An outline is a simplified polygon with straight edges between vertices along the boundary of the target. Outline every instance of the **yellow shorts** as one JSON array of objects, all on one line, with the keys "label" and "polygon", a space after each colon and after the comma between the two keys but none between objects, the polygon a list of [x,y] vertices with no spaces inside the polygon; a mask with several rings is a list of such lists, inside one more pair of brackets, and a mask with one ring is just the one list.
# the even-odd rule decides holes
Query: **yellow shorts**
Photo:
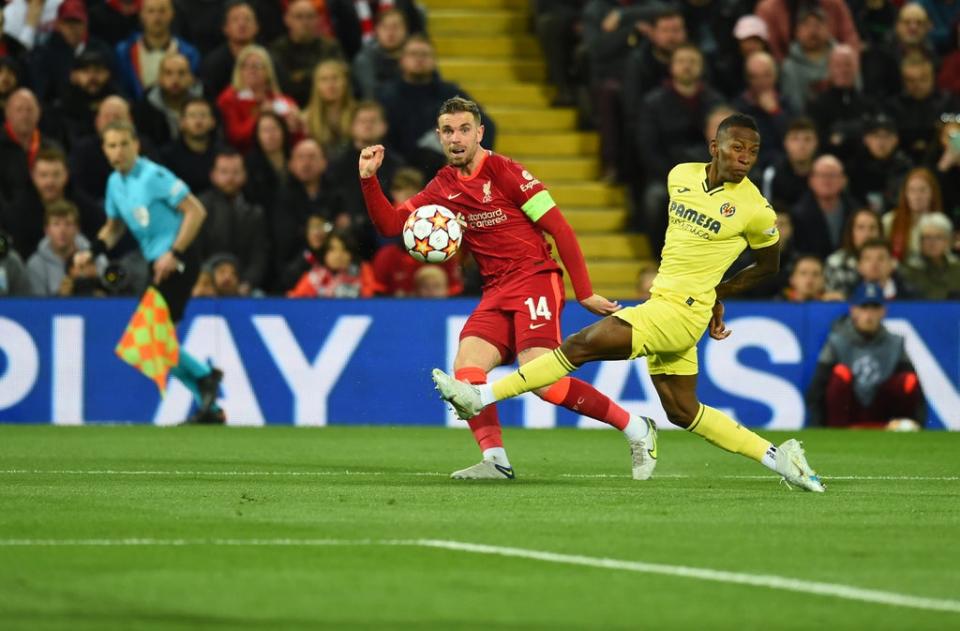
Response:
[{"label": "yellow shorts", "polygon": [[705,331],[712,314],[712,306],[678,294],[658,292],[652,295],[651,299],[639,305],[622,309],[613,315],[632,325],[632,346],[631,359],[641,356],[647,357],[649,374],[694,375],[698,373],[697,344]]}]

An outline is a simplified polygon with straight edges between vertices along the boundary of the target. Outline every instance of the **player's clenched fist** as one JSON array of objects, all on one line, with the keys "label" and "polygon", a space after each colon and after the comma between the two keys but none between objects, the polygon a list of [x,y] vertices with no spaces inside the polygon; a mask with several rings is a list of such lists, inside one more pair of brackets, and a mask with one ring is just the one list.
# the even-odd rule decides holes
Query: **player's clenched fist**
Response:
[{"label": "player's clenched fist", "polygon": [[383,145],[373,145],[362,149],[359,160],[359,173],[360,177],[365,178],[371,177],[376,173],[383,161],[385,149]]}]

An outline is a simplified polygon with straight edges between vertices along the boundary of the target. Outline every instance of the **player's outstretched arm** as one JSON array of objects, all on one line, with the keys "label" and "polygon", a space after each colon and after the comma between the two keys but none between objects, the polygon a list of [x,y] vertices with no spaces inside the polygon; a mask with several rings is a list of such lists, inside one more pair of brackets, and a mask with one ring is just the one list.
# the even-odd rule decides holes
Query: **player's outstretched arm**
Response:
[{"label": "player's outstretched arm", "polygon": [[361,189],[369,216],[378,232],[387,237],[397,236],[401,233],[405,221],[411,211],[402,207],[394,208],[381,189],[378,179],[375,175],[383,161],[385,149],[382,145],[375,145],[361,150],[358,167]]}]

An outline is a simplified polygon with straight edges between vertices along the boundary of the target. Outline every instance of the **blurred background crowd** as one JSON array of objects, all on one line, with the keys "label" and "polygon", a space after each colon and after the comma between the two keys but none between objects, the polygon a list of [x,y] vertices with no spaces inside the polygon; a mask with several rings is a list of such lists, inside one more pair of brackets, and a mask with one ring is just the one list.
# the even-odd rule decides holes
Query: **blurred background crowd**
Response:
[{"label": "blurred background crowd", "polygon": [[[140,293],[147,281],[138,249],[128,235],[112,254],[114,265],[73,265],[74,252],[86,249],[105,219],[103,201],[109,169],[97,132],[114,120],[129,119],[139,131],[142,155],[167,166],[190,186],[209,212],[197,242],[205,263],[195,296],[289,295],[294,297],[441,296],[479,293],[480,280],[466,255],[439,267],[417,264],[398,243],[377,237],[367,216],[355,171],[360,147],[381,142],[389,148],[378,178],[395,204],[416,193],[444,162],[434,131],[436,111],[445,99],[467,91],[442,77],[428,31],[429,13],[412,0],[10,0],[3,6],[0,78],[0,295],[96,295]],[[576,108],[580,128],[598,132],[601,179],[627,189],[628,230],[647,236],[651,258],[635,280],[636,294],[617,298],[644,298],[652,281],[666,223],[666,173],[678,162],[709,160],[706,143],[724,116],[739,110],[757,118],[763,147],[751,177],[777,211],[783,238],[781,276],[750,296],[795,301],[845,299],[864,281],[882,287],[885,299],[948,299],[960,296],[960,238],[960,0],[686,0],[674,2],[615,0],[531,0],[528,30],[539,38],[556,108]],[[496,150],[497,123],[484,113],[485,147]]]}]

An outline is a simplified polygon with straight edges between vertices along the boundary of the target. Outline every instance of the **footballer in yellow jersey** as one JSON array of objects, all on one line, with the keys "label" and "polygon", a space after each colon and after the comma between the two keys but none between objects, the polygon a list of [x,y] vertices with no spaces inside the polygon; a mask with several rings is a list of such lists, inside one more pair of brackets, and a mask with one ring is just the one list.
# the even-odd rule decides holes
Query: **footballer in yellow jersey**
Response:
[{"label": "footballer in yellow jersey", "polygon": [[[790,485],[814,492],[824,492],[824,487],[807,462],[799,441],[791,439],[777,447],[716,409],[701,403],[697,395],[697,343],[705,331],[720,341],[731,335],[723,323],[723,298],[743,291],[777,273],[779,266],[779,237],[775,224],[775,213],[747,176],[758,155],[760,138],[755,121],[749,116],[734,113],[719,124],[716,137],[709,142],[711,162],[679,164],[668,174],[668,225],[660,269],[647,302],[619,311],[568,337],[558,348],[531,361],[503,379],[479,387],[457,381],[438,369],[432,372],[438,390],[464,420],[473,417],[489,404],[552,384],[586,362],[646,357],[651,377],[669,421],[726,450],[752,458],[783,477]],[[643,419],[647,427],[632,428],[636,437],[630,439],[634,479],[645,480],[652,475],[658,456],[656,424],[650,419]],[[726,281],[721,280],[725,271],[748,246],[755,262]]]}]

